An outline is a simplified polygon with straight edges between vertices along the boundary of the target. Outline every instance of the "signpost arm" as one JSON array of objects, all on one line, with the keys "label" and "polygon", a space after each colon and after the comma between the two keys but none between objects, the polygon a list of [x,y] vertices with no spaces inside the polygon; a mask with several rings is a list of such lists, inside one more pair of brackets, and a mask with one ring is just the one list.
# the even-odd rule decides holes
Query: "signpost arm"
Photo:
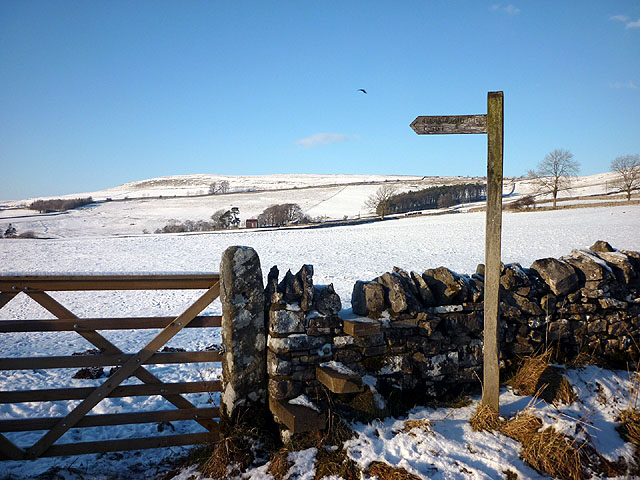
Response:
[{"label": "signpost arm", "polygon": [[487,196],[485,246],[484,310],[484,339],[483,354],[484,358],[483,375],[483,388],[482,403],[499,413],[499,347],[498,343],[499,293],[501,266],[502,191],[503,181],[503,129],[504,121],[503,92],[488,92],[487,105],[488,162],[487,169]]}]

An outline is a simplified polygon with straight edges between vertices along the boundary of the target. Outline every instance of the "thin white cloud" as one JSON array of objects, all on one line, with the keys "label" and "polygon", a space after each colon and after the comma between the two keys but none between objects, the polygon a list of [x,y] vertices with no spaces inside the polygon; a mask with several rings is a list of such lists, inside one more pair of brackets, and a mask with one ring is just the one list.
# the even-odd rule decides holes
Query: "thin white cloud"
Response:
[{"label": "thin white cloud", "polygon": [[618,21],[624,23],[625,23],[625,28],[629,29],[632,28],[640,28],[640,17],[638,20],[634,21],[629,21],[630,19],[627,15],[619,14],[618,15],[614,15],[609,17],[609,20]]},{"label": "thin white cloud", "polygon": [[626,88],[630,89],[634,89],[638,88],[633,81],[621,82],[617,81],[619,82],[614,82],[610,83],[610,88],[621,89]]},{"label": "thin white cloud", "polygon": [[339,133],[316,133],[297,140],[293,143],[303,148],[312,148],[324,145],[339,143],[359,138],[358,136]]},{"label": "thin white cloud", "polygon": [[491,5],[490,10],[493,11],[505,13],[509,15],[516,15],[520,13],[520,9],[515,6],[511,4],[504,6],[501,4],[495,4]]},{"label": "thin white cloud", "polygon": [[639,19],[633,22],[629,22],[626,24],[626,28],[640,28],[640,17]]},{"label": "thin white cloud", "polygon": [[625,15],[614,15],[609,17],[610,20],[625,22],[629,21],[629,17]]}]

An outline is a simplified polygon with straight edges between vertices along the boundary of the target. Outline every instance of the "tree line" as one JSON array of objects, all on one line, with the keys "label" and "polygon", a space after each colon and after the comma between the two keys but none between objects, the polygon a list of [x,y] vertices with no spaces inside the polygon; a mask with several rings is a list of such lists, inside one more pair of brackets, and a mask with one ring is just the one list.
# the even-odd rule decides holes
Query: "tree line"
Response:
[{"label": "tree line", "polygon": [[31,203],[28,208],[34,210],[36,210],[40,213],[44,213],[48,211],[65,211],[69,210],[93,203],[92,197],[88,197],[84,198],[64,199],[37,200]]},{"label": "tree line", "polygon": [[398,193],[395,186],[388,184],[383,185],[365,201],[365,207],[374,212],[382,218],[390,214],[398,214],[422,210],[444,208],[464,203],[479,201],[486,198],[486,185],[478,183],[469,183],[465,184],[433,186],[421,190]]},{"label": "tree line", "polygon": [[486,184],[469,183],[467,184],[449,185],[435,186],[420,190],[397,194],[391,197],[388,206],[388,213],[404,213],[419,210],[444,208],[464,203],[479,201],[486,198]]},{"label": "tree line", "polygon": [[[432,187],[422,190],[399,193],[394,185],[385,184],[367,199],[364,206],[382,218],[389,214],[397,214],[428,209],[445,208],[458,204],[483,200],[486,198],[486,184],[474,184],[450,185]],[[553,208],[557,207],[557,198],[559,193],[570,188],[572,177],[578,176],[580,164],[568,150],[556,149],[546,155],[536,168],[528,171],[526,178],[530,180],[534,188],[534,194],[548,195],[552,198]],[[627,200],[631,202],[632,192],[640,187],[640,154],[619,156],[611,161],[610,168],[616,175],[614,185],[626,194]],[[533,193],[507,205],[516,211],[535,207],[535,199]]]}]

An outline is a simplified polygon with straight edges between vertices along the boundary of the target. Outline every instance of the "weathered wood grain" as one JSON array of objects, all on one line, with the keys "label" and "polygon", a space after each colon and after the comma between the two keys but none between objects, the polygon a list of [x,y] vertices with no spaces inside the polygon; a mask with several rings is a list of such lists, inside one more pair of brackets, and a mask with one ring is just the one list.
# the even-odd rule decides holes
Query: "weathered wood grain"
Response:
[{"label": "weathered wood grain", "polygon": [[487,133],[487,115],[481,114],[479,115],[432,116],[419,116],[410,125],[413,130],[418,134],[424,135],[443,134],[478,134]]},{"label": "weathered wood grain", "polygon": [[492,408],[495,412],[499,412],[499,353],[498,334],[499,296],[501,261],[502,196],[503,180],[503,127],[504,121],[503,92],[489,92],[487,101],[488,123],[487,201],[485,243],[484,313],[483,374],[483,388],[482,403]]}]

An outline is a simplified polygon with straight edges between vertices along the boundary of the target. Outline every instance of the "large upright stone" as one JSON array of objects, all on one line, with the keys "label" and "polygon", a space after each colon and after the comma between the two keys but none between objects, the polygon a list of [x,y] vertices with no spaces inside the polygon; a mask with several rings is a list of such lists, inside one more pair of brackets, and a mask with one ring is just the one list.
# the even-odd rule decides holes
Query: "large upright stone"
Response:
[{"label": "large upright stone", "polygon": [[335,291],[333,284],[330,284],[323,288],[315,287],[314,300],[314,307],[321,315],[337,315],[342,308],[340,297]]},{"label": "large upright stone", "polygon": [[221,418],[223,430],[229,427],[240,418],[253,422],[265,420],[268,406],[267,399],[267,385],[266,326],[264,311],[264,286],[259,258],[255,250],[249,247],[234,246],[229,248],[223,253],[220,267],[222,315],[222,340],[224,351],[222,362],[224,384],[221,399]]},{"label": "large upright stone", "polygon": [[296,275],[294,285],[296,292],[300,298],[300,306],[303,311],[307,312],[311,310],[313,306],[314,289],[313,282],[313,276],[314,270],[312,265],[304,264]]},{"label": "large upright stone", "polygon": [[552,258],[537,259],[531,266],[531,270],[536,270],[555,295],[565,295],[578,289],[579,285],[579,278],[573,266],[565,262]]},{"label": "large upright stone", "polygon": [[352,304],[353,312],[357,315],[374,318],[378,318],[381,313],[386,309],[384,290],[383,285],[373,281],[369,282],[361,281],[356,281],[352,294]]},{"label": "large upright stone", "polygon": [[461,303],[465,301],[469,290],[464,281],[460,276],[445,267],[437,267],[439,268],[426,270],[423,275],[423,278],[433,293],[436,305],[447,305],[455,303]]}]

